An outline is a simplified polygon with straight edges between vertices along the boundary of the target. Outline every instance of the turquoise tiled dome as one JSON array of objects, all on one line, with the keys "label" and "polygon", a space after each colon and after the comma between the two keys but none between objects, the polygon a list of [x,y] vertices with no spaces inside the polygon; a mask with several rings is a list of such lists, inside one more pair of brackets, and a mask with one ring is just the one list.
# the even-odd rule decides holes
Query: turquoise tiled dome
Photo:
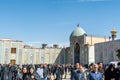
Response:
[{"label": "turquoise tiled dome", "polygon": [[72,32],[70,37],[77,36],[81,36],[85,34],[86,33],[79,25],[78,23],[78,26],[72,31],[74,32]]}]

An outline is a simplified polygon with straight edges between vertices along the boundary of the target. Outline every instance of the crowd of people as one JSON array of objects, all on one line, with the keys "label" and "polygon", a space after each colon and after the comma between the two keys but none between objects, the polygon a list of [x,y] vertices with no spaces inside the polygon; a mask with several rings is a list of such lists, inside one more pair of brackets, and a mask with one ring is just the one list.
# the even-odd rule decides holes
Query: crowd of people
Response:
[{"label": "crowd of people", "polygon": [[4,64],[5,65],[0,65],[0,76],[1,80],[62,80],[64,73],[66,70],[64,65],[55,65],[53,64],[54,65],[50,64],[49,65],[47,64],[41,64],[31,65],[33,64],[29,65],[20,65],[22,66],[18,65]]},{"label": "crowd of people", "polygon": [[93,64],[93,63],[87,66],[88,65],[84,65],[84,66],[78,63],[77,63],[74,65],[69,64],[65,65],[60,65],[56,64],[58,65],[52,64],[39,64],[31,65],[33,64],[27,65],[29,64],[25,65],[17,65],[5,64],[1,65],[0,63],[0,80],[61,80],[66,78],[67,73],[70,73],[70,78],[65,80],[120,80],[120,63],[118,63],[118,67],[116,69],[115,66],[113,64],[107,65],[104,66],[102,62],[101,62],[97,64]]},{"label": "crowd of people", "polygon": [[120,61],[117,65],[117,67],[116,69],[114,64],[105,65],[104,66],[102,62],[97,63],[99,64],[90,64],[88,67],[88,68],[83,67],[83,66],[78,63],[77,62],[74,69],[72,69],[71,74],[71,80],[120,80]]}]

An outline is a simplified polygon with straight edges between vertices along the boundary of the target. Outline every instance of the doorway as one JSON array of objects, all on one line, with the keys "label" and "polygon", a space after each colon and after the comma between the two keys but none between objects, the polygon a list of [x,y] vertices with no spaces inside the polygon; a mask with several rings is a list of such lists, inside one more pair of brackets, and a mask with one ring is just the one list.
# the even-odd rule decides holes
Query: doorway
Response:
[{"label": "doorway", "polygon": [[76,43],[74,49],[74,64],[79,63],[80,63],[80,47],[78,43]]},{"label": "doorway", "polygon": [[10,62],[12,65],[16,64],[16,60],[12,59],[11,58]]}]

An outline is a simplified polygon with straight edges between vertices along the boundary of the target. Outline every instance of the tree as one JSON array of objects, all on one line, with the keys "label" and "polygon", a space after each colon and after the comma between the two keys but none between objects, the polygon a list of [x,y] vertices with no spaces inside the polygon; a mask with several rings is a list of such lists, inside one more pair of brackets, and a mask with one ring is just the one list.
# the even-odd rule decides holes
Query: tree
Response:
[{"label": "tree", "polygon": [[120,49],[119,49],[116,51],[117,53],[116,55],[120,61]]}]

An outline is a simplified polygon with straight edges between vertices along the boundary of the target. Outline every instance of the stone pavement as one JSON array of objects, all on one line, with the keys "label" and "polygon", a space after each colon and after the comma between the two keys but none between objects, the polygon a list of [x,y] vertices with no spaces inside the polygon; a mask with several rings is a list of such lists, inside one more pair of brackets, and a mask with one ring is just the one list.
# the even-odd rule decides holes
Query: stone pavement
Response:
[{"label": "stone pavement", "polygon": [[70,73],[67,73],[66,78],[67,79],[61,79],[64,80],[70,80]]}]

